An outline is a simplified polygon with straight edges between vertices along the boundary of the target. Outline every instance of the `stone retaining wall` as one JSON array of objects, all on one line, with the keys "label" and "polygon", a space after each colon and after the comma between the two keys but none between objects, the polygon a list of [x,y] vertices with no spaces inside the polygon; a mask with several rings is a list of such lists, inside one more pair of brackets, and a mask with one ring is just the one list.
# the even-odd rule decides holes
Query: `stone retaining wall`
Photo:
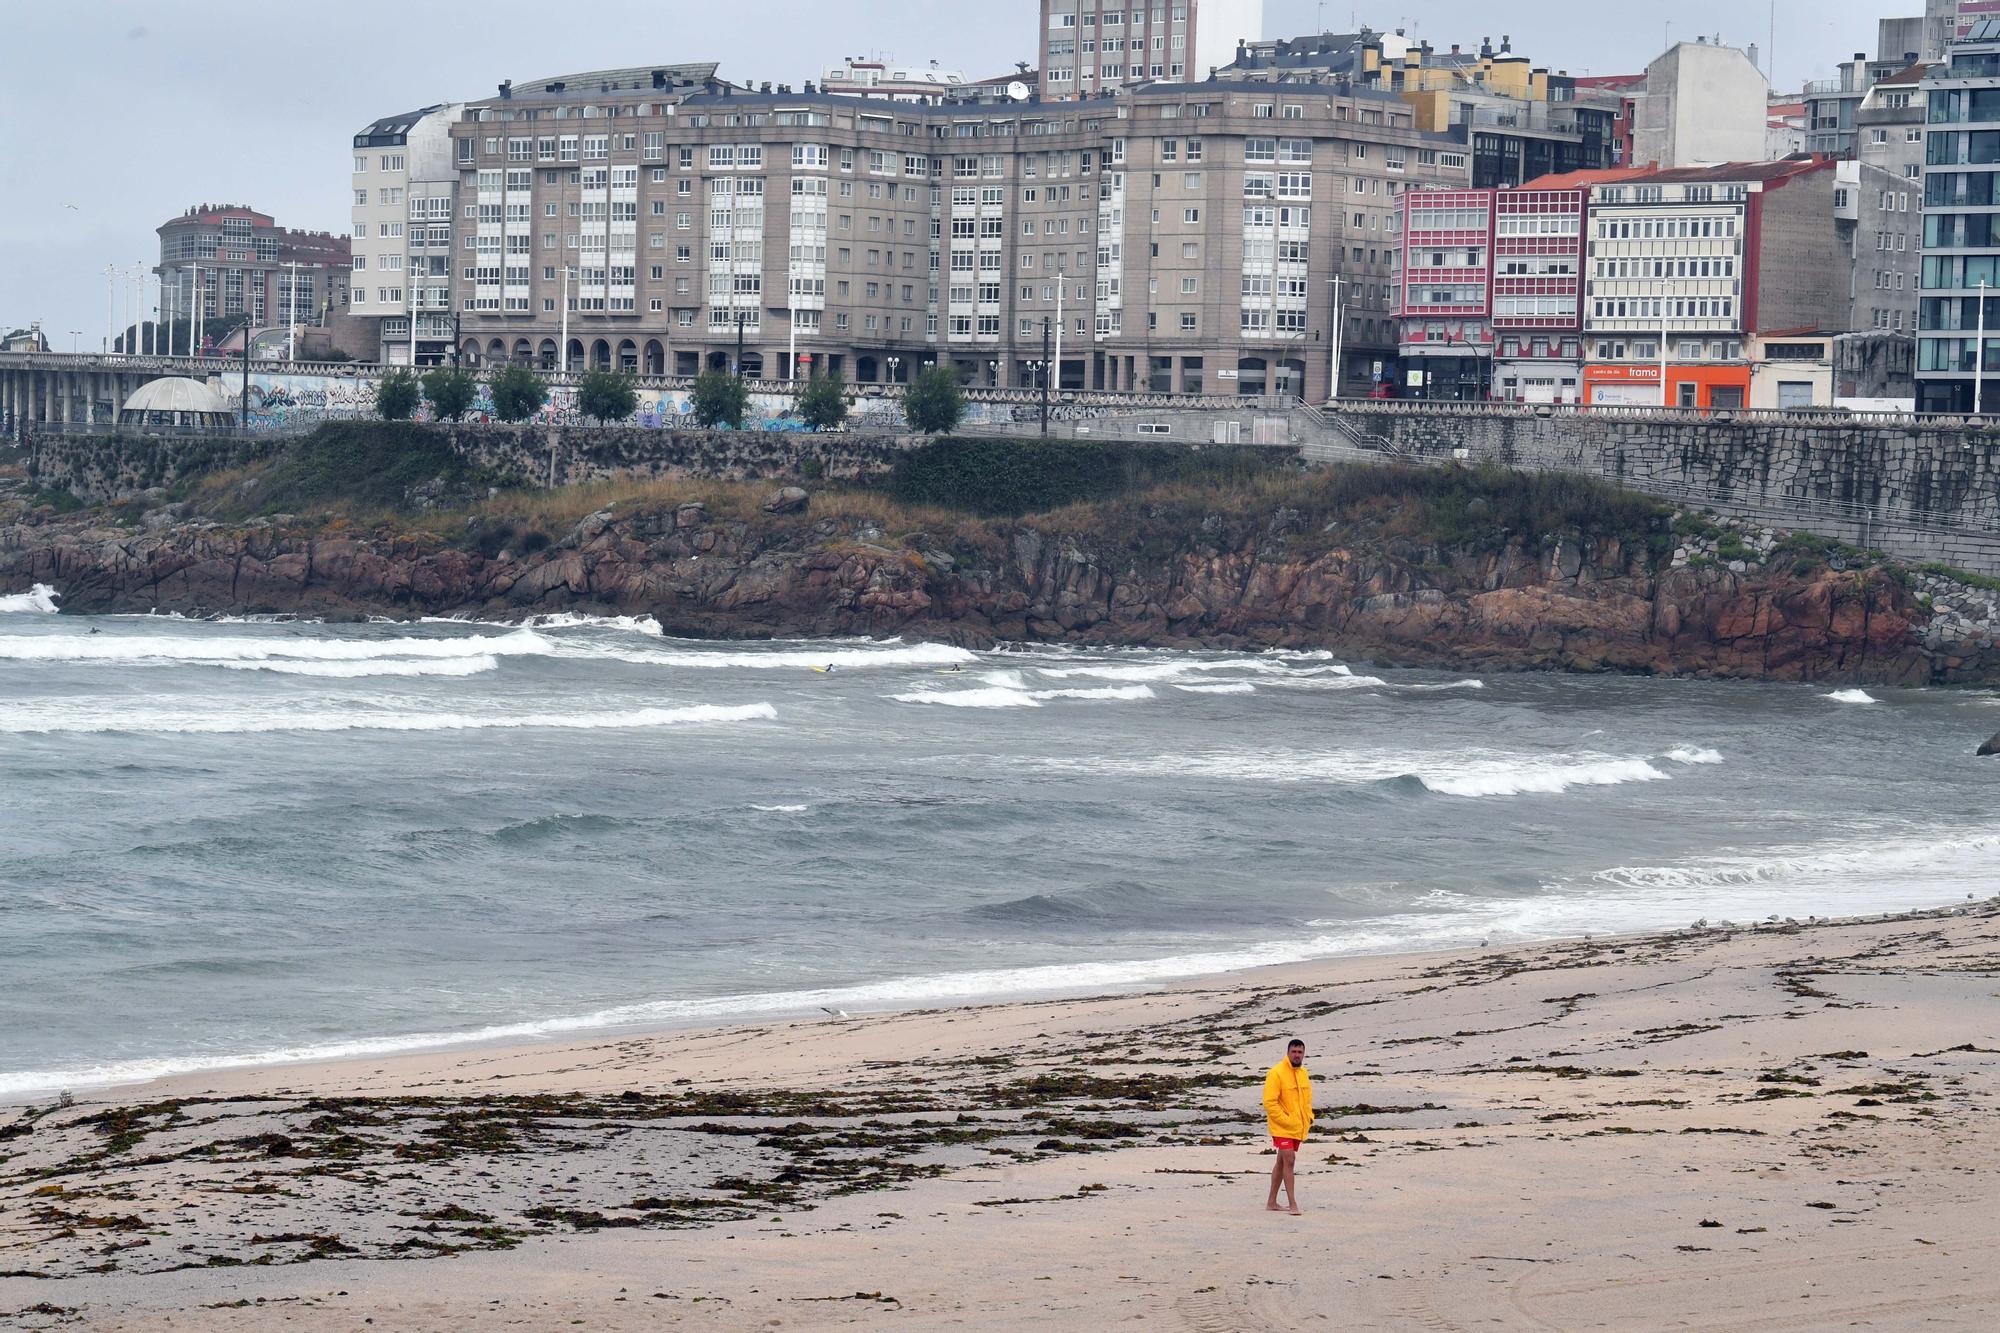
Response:
[{"label": "stone retaining wall", "polygon": [[1336,441],[1419,463],[1463,458],[1512,466],[1582,472],[1716,513],[1815,532],[1912,561],[1939,561],[1987,574],[2000,573],[2000,436],[1986,430],[1922,424],[1892,425],[1782,424],[1720,420],[1638,420],[1577,414],[1361,412],[1328,412],[1327,428]]}]

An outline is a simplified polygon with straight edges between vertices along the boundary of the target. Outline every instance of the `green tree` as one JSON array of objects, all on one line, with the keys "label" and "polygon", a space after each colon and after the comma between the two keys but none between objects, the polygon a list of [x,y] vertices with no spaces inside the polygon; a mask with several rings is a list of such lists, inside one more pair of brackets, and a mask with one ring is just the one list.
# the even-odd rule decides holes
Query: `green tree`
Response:
[{"label": "green tree", "polygon": [[801,419],[815,430],[837,429],[844,424],[849,412],[849,406],[838,371],[823,375],[816,375],[810,378],[797,397],[796,410]]},{"label": "green tree", "polygon": [[578,406],[583,415],[604,424],[629,418],[636,412],[637,394],[629,376],[608,371],[589,371],[582,377],[578,393]]},{"label": "green tree", "polygon": [[512,423],[529,419],[548,402],[548,390],[545,382],[528,367],[520,364],[510,364],[495,374],[490,381],[490,391],[496,416],[503,421]]},{"label": "green tree", "polygon": [[413,416],[420,401],[421,393],[417,380],[408,370],[396,369],[388,372],[378,382],[376,393],[376,410],[384,420],[408,420]]},{"label": "green tree", "polygon": [[427,372],[422,378],[423,395],[431,405],[434,418],[441,421],[459,421],[470,410],[476,398],[477,384],[471,373],[454,367],[440,366]]},{"label": "green tree", "polygon": [[722,426],[740,428],[748,413],[749,397],[747,386],[740,378],[725,371],[712,370],[702,374],[696,379],[691,392],[691,407],[697,422],[707,429]]},{"label": "green tree", "polygon": [[956,428],[964,416],[964,398],[957,373],[951,366],[939,364],[922,371],[904,395],[904,408],[907,420],[913,429],[926,434],[948,433]]}]

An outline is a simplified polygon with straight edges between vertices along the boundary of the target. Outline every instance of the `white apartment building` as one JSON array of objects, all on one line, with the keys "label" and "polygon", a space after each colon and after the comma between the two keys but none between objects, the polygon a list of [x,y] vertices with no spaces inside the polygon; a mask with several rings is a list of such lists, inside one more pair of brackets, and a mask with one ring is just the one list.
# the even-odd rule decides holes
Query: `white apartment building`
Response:
[{"label": "white apartment building", "polygon": [[1234,62],[1238,43],[1262,38],[1264,0],[1041,0],[1041,96],[1046,100],[1076,99],[1150,82],[1192,82]]},{"label": "white apartment building", "polygon": [[450,126],[462,110],[462,104],[441,104],[377,121],[354,136],[352,183],[353,264],[349,309],[352,315],[376,324],[378,360],[385,364],[412,364],[412,316],[416,319],[414,357],[417,365],[437,365],[450,356],[454,332],[451,295],[452,241],[458,173],[452,156]]}]

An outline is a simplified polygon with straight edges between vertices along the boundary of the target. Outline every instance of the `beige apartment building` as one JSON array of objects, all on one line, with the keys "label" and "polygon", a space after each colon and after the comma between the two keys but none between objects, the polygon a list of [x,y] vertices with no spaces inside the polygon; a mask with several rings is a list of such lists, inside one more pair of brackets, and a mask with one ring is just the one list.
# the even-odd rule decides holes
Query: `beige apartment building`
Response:
[{"label": "beige apartment building", "polygon": [[1066,102],[996,100],[925,106],[778,88],[764,93],[623,70],[546,80],[467,107],[451,129],[459,181],[455,287],[464,356],[678,375],[739,364],[752,377],[831,369],[853,382],[906,382],[926,362],[953,363],[970,384],[1033,387],[1047,350],[1062,389],[1325,395],[1333,356],[1334,279],[1340,279],[1342,392],[1364,394],[1394,358],[1395,197],[1406,188],[1463,186],[1470,178],[1463,144],[1416,130],[1409,105],[1389,93],[1216,81],[1150,85],[1127,93]]}]

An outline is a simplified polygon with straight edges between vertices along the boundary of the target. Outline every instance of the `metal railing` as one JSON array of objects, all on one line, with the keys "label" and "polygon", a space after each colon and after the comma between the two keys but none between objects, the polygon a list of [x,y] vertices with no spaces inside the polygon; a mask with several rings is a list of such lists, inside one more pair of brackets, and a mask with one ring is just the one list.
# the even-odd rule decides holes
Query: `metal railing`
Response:
[{"label": "metal railing", "polygon": [[1397,399],[1344,399],[1324,405],[1326,411],[1355,414],[1457,418],[1546,418],[1631,420],[1679,424],[1736,424],[1841,426],[1868,426],[1970,430],[2000,430],[2000,418],[1947,414],[1853,411],[1825,408],[1797,409],[1703,408],[1592,404],[1540,404]]}]

